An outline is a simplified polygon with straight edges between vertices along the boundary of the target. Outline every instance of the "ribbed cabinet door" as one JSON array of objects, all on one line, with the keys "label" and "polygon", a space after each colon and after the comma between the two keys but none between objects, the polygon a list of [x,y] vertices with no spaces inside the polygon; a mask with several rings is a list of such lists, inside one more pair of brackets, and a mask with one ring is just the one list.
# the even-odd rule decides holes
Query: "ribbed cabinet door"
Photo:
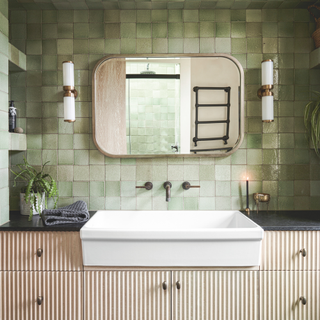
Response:
[{"label": "ribbed cabinet door", "polygon": [[[82,272],[13,272],[0,272],[0,319],[7,320],[55,320],[59,319],[78,320],[82,320],[83,301],[82,288]],[[38,296],[43,298],[41,305],[38,305],[37,300]]]},{"label": "ribbed cabinet door", "polygon": [[197,320],[258,320],[258,271],[199,271],[197,274],[196,284],[197,282]]},{"label": "ribbed cabinet door", "polygon": [[[60,271],[82,271],[82,253],[80,236],[79,232],[29,232],[0,232],[0,270],[7,271],[35,271],[39,270]],[[42,250],[40,258],[37,254],[38,249]]]},{"label": "ribbed cabinet door", "polygon": [[[266,231],[264,234],[264,238],[262,242],[261,261],[260,270],[287,271],[295,271],[302,270],[311,271],[320,270],[320,231]],[[303,254],[303,249],[305,249],[305,257]]]},{"label": "ribbed cabinet door", "polygon": [[[197,271],[173,271],[172,274],[172,320],[196,320],[197,304],[197,294],[196,277]],[[180,284],[180,290],[178,288]]]},{"label": "ribbed cabinet door", "polygon": [[[89,320],[171,320],[171,273],[167,271],[85,271],[84,319]],[[166,290],[162,289],[165,281],[167,286]]]},{"label": "ribbed cabinet door", "polygon": [[[313,320],[320,319],[320,272],[316,271],[300,272],[302,271],[288,271],[266,272],[262,271],[260,274],[260,320]],[[304,306],[300,300],[303,296],[306,300],[306,304]]]}]

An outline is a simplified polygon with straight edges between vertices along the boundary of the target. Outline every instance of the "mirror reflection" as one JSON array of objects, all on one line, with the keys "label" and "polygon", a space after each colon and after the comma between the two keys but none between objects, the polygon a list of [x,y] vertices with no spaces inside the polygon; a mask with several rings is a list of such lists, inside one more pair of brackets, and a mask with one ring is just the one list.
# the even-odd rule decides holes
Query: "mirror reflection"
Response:
[{"label": "mirror reflection", "polygon": [[241,65],[233,57],[226,55],[210,55],[157,57],[152,55],[147,57],[129,56],[110,56],[99,61],[93,72],[93,134],[95,143],[99,150],[110,157],[147,157],[158,155],[184,156],[189,155],[223,156],[233,153],[240,145],[243,138],[243,71]]}]

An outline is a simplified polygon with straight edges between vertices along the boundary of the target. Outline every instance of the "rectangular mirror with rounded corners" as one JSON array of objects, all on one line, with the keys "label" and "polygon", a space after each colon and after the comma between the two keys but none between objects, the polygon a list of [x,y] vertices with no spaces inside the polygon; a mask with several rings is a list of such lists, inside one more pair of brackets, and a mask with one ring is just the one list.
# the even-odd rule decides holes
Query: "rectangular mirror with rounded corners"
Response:
[{"label": "rectangular mirror with rounded corners", "polygon": [[94,143],[101,152],[109,157],[130,158],[168,156],[178,157],[183,156],[202,156],[219,157],[229,155],[237,150],[242,143],[244,132],[244,73],[241,64],[232,56],[225,54],[150,54],[148,55],[114,55],[106,56],[98,62],[93,71],[92,110]]}]

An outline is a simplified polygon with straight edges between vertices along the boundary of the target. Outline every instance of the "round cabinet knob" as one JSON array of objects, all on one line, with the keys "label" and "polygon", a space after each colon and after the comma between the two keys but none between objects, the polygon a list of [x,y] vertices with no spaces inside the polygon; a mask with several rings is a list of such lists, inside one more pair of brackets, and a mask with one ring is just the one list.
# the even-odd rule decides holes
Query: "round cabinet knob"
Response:
[{"label": "round cabinet knob", "polygon": [[179,290],[181,287],[180,281],[177,281],[176,284],[176,288]]},{"label": "round cabinet knob", "polygon": [[39,248],[37,250],[37,256],[40,257],[41,257],[43,253],[43,249]]},{"label": "round cabinet knob", "polygon": [[40,306],[41,305],[43,301],[43,297],[42,296],[38,296],[37,299],[37,304]]},{"label": "round cabinet knob", "polygon": [[300,300],[303,305],[306,305],[307,301],[307,300],[303,295],[302,297],[301,295]]},{"label": "round cabinet knob", "polygon": [[164,290],[168,289],[167,288],[167,284],[165,280],[162,284],[163,291]]},{"label": "round cabinet knob", "polygon": [[306,249],[304,248],[300,250],[300,254],[301,253],[303,257],[306,257],[307,253]]}]

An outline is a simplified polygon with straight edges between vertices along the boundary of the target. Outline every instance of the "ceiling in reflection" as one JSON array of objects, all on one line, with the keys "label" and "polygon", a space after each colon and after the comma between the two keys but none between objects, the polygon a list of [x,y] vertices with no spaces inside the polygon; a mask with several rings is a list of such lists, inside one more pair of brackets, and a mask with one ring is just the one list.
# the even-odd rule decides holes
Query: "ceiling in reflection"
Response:
[{"label": "ceiling in reflection", "polygon": [[77,10],[96,9],[109,10],[116,9],[127,10],[140,9],[144,10],[148,9],[152,9],[156,10],[161,9],[244,9],[283,9],[306,8],[312,4],[316,4],[320,5],[320,1],[316,0],[242,0],[220,0],[218,1],[200,0],[121,0],[9,0],[9,9],[12,10],[18,9],[33,10],[68,10],[72,9]]}]

